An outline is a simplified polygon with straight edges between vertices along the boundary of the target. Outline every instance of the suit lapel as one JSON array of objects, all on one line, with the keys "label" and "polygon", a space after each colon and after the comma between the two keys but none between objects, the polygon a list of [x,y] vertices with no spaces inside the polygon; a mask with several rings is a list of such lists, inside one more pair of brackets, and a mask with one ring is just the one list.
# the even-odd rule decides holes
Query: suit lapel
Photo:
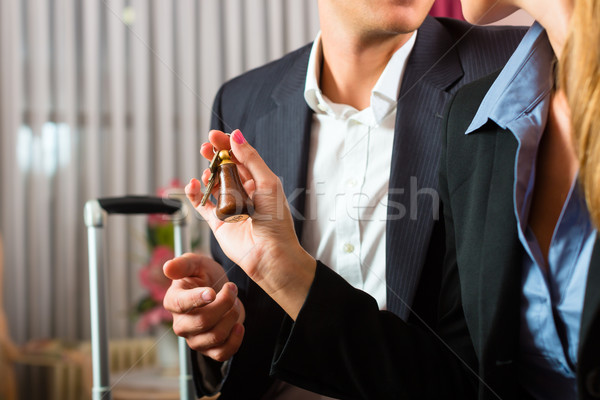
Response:
[{"label": "suit lapel", "polygon": [[440,138],[441,126],[445,105],[451,95],[445,90],[464,76],[458,55],[452,48],[453,44],[444,28],[435,19],[428,17],[418,31],[415,46],[407,63],[398,101],[388,196],[388,218],[386,230],[386,258],[387,308],[404,319],[408,317],[424,263],[429,241],[439,209],[439,199],[436,191],[437,185],[438,162],[441,149]]},{"label": "suit lapel", "polygon": [[290,70],[274,89],[272,95],[273,104],[264,114],[256,119],[255,128],[255,146],[267,164],[282,181],[285,193],[288,199],[294,220],[297,236],[301,238],[302,218],[304,211],[305,193],[312,112],[306,103],[304,97],[304,89],[310,46],[290,65]]},{"label": "suit lapel", "polygon": [[[489,175],[480,178],[479,185],[489,185],[488,199],[481,198],[477,201],[484,203],[485,210],[482,225],[473,235],[480,235],[481,240],[472,255],[479,254],[480,261],[473,264],[478,266],[478,271],[468,271],[466,279],[471,280],[471,289],[479,293],[471,298],[477,298],[478,304],[472,304],[470,310],[477,310],[478,338],[479,343],[475,343],[476,350],[486,353],[479,355],[483,361],[500,362],[508,365],[514,361],[514,352],[517,347],[521,285],[521,268],[524,251],[518,237],[517,226],[513,202],[514,170],[517,146],[517,141],[511,133],[498,128],[495,138],[497,143],[494,148],[493,163],[489,163]],[[491,154],[481,154],[482,158],[477,160],[478,164],[485,165]],[[514,333],[511,337],[507,332]]]}]

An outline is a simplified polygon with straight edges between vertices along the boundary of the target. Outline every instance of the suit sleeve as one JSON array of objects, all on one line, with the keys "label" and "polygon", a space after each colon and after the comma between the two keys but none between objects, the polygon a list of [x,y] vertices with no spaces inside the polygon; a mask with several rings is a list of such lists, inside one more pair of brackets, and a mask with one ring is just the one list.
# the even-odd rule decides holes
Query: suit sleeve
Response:
[{"label": "suit sleeve", "polygon": [[454,228],[445,167],[446,150],[445,135],[440,166],[440,197],[442,201],[446,244],[437,325],[425,328],[409,324],[387,311],[380,311],[375,300],[367,294],[352,287],[342,278],[320,262],[308,296],[295,322],[288,318],[282,329],[272,366],[272,373],[279,378],[304,388],[330,396],[346,399],[385,399],[389,398],[450,399],[468,399],[477,397],[477,362],[463,312],[454,238]]}]

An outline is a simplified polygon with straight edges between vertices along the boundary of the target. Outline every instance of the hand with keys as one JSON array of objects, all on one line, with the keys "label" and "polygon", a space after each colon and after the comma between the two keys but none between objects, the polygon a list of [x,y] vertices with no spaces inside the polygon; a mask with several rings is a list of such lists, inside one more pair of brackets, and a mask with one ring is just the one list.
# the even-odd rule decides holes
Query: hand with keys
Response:
[{"label": "hand with keys", "polygon": [[[204,194],[200,182],[193,178],[186,187],[186,195],[194,207],[206,220],[225,254],[245,271],[247,275],[278,302],[291,317],[295,318],[301,307],[314,277],[316,262],[299,244],[295,231],[288,203],[279,178],[270,170],[256,151],[244,138],[240,130],[235,130],[230,138],[220,131],[210,131],[209,136],[210,143],[204,143],[200,151],[204,157],[211,160],[215,157],[213,149],[231,149],[237,160],[241,184],[252,197],[256,211],[254,216],[236,224],[228,224],[217,217],[217,206],[208,199],[203,207],[200,202]],[[206,169],[202,177],[203,182],[208,186],[213,171]],[[229,158],[229,151],[224,153],[220,153],[219,158]],[[221,178],[219,185],[222,190],[223,183]],[[230,159],[226,164],[235,165]],[[216,187],[211,190],[216,193]],[[223,159],[220,164],[226,163]]]},{"label": "hand with keys", "polygon": [[209,165],[210,176],[207,183],[200,205],[204,207],[218,179],[221,184],[217,202],[216,214],[219,219],[226,222],[239,222],[244,220],[251,216],[254,212],[254,206],[252,201],[247,194],[240,179],[237,167],[231,159],[231,151],[225,150],[217,151],[213,148],[214,155]]}]

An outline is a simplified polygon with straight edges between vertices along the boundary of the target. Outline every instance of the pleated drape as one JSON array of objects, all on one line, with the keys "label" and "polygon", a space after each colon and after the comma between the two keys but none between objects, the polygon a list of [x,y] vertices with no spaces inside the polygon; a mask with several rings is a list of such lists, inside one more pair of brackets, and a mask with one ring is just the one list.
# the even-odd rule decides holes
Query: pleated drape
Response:
[{"label": "pleated drape", "polygon": [[[205,138],[210,118],[212,100],[221,82],[274,59],[312,40],[318,29],[316,1],[280,0],[1,0],[0,5],[0,225],[5,247],[5,284],[2,289],[12,336],[18,342],[52,337],[75,341],[90,337],[86,233],[83,224],[83,203],[91,198],[129,194],[151,194],[175,179],[185,182],[198,175],[205,164],[198,154],[199,145]],[[137,274],[147,255],[144,239],[145,218],[111,217],[107,233],[109,253],[110,333],[114,338],[135,334],[129,311],[142,293]]]}]

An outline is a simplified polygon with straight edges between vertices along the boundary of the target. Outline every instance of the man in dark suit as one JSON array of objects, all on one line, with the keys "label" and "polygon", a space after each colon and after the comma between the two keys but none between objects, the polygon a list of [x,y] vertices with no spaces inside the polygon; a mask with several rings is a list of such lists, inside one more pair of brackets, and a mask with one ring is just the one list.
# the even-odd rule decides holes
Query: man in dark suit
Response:
[{"label": "man in dark suit", "polygon": [[[375,87],[396,53],[411,46],[396,67],[394,102],[389,115],[384,113],[379,123],[373,123],[364,136],[387,124],[391,134],[387,156],[388,166],[380,172],[383,176],[384,218],[368,222],[381,230],[375,236],[386,237],[380,249],[364,246],[360,253],[377,253],[385,262],[359,259],[358,264],[365,276],[379,280],[380,306],[409,321],[426,326],[436,319],[441,272],[436,267],[444,256],[443,223],[438,220],[437,169],[440,147],[439,133],[446,103],[457,89],[466,83],[497,70],[505,63],[524,31],[504,28],[485,29],[454,20],[425,17],[433,1],[417,1],[396,5],[385,2],[321,0],[319,4],[322,31],[318,41],[265,66],[249,72],[225,84],[216,95],[212,128],[223,131],[239,128],[282,181],[294,217],[297,235],[304,242],[328,229],[313,226],[315,219],[305,214],[315,200],[307,191],[319,165],[320,155],[329,153],[336,158],[336,151],[317,146],[316,138],[331,134],[332,121],[346,117],[330,113],[331,121],[324,115],[341,104],[359,111],[371,108]],[[290,388],[282,387],[269,376],[271,361],[284,313],[271,299],[222,253],[217,243],[212,239],[211,247],[214,258],[238,288],[239,302],[229,284],[224,285],[220,267],[202,258],[190,259],[190,275],[203,275],[196,271],[211,270],[199,286],[222,288],[217,294],[206,290],[208,304],[195,290],[193,300],[181,300],[190,295],[189,286],[175,282],[165,301],[165,306],[175,314],[175,332],[187,338],[190,346],[208,357],[193,356],[197,387],[203,395],[220,389],[223,399],[288,398]],[[307,78],[312,74],[316,77],[318,100],[311,103],[307,97]],[[314,45],[320,46],[315,71],[308,70]],[[385,265],[385,271],[380,275],[371,271],[371,263]],[[344,242],[344,251],[350,253],[362,242],[348,247]],[[224,386],[210,384],[224,375]],[[370,151],[366,140],[355,146]],[[310,253],[322,251],[316,244]],[[329,237],[337,238],[335,228]],[[304,398],[315,398],[304,392]]]},{"label": "man in dark suit", "polygon": [[[447,249],[440,299],[439,320],[433,335],[418,330],[386,312],[381,312],[372,298],[351,286],[319,262],[300,301],[286,303],[302,305],[295,310],[280,302],[292,318],[284,325],[272,370],[279,377],[319,392],[346,398],[495,399],[600,399],[600,240],[584,196],[585,185],[574,176],[565,183],[571,187],[556,223],[546,214],[553,237],[548,249],[532,253],[526,241],[537,240],[526,217],[540,202],[531,201],[531,207],[519,207],[534,191],[523,182],[538,182],[548,168],[539,162],[556,125],[550,103],[562,94],[554,89],[555,55],[549,32],[536,22],[505,68],[460,89],[449,108],[442,143],[439,190],[444,207]],[[531,254],[541,254],[543,269],[533,263]],[[297,286],[303,286],[299,279],[281,270]],[[557,164],[570,175],[569,160]],[[552,186],[559,187],[560,179],[553,173]],[[537,289],[547,282],[552,291]],[[567,143],[561,150],[574,151]],[[563,9],[555,13],[564,17]]]}]

